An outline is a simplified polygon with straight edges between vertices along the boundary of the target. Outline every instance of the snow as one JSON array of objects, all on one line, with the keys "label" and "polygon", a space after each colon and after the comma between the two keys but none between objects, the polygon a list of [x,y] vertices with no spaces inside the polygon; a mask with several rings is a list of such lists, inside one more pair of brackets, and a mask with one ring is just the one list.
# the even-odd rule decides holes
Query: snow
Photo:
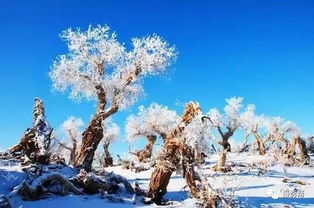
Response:
[{"label": "snow", "polygon": [[[307,166],[303,167],[284,167],[280,164],[276,163],[268,167],[268,172],[259,175],[260,169],[253,166],[249,169],[239,165],[233,168],[234,173],[214,173],[209,167],[215,164],[218,158],[218,154],[213,154],[206,160],[206,164],[202,167],[198,168],[198,171],[205,175],[213,188],[222,190],[229,194],[234,195],[236,200],[244,207],[314,207],[314,167]],[[105,207],[153,207],[157,205],[145,205],[138,199],[133,205],[132,195],[127,193],[123,188],[114,196],[124,199],[124,203],[112,202],[107,199],[103,199],[98,195],[83,195],[85,196],[69,195],[64,197],[54,196],[41,200],[35,201],[23,201],[19,196],[15,196],[10,199],[13,207],[34,208],[42,208],[69,207],[69,205],[77,208],[86,207],[92,208]],[[0,194],[8,195],[14,187],[22,182],[25,176],[19,163],[11,162],[0,160]],[[175,202],[172,207],[195,207],[195,200],[190,198],[186,186],[185,182],[180,174],[173,173],[168,187],[168,191],[164,198]],[[153,169],[136,173],[118,166],[106,168],[105,170],[125,177],[132,184],[136,181],[142,189],[148,190],[149,180]],[[227,160],[229,164],[249,164],[258,163],[264,160],[270,160],[265,156],[261,156],[251,153],[228,153]],[[291,193],[295,189],[305,195],[300,198],[289,198],[283,197],[283,193],[287,192]],[[76,174],[71,168],[65,167],[58,171],[58,173],[65,176],[71,176]],[[281,181],[285,178],[285,171],[290,180],[299,180],[308,184],[306,185],[301,185],[293,183],[285,183]]]}]

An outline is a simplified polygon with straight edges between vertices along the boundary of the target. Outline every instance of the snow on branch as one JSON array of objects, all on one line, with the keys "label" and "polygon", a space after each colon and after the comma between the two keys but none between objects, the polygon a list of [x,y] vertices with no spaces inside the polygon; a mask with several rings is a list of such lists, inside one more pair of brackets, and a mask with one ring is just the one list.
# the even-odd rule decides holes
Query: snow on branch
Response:
[{"label": "snow on branch", "polygon": [[53,89],[60,91],[70,90],[70,98],[77,99],[85,98],[90,99],[98,99],[98,101],[103,103],[110,102],[111,104],[120,108],[125,108],[135,102],[143,92],[141,79],[148,75],[156,75],[165,71],[175,58],[177,54],[174,46],[169,45],[167,42],[157,35],[147,36],[143,38],[132,38],[132,50],[127,50],[123,43],[119,42],[115,33],[110,31],[108,26],[99,26],[94,27],[90,26],[86,31],[68,29],[62,32],[61,37],[68,44],[68,53],[64,55],[60,55],[54,62],[51,68],[49,75],[53,83]]},{"label": "snow on branch", "polygon": [[300,136],[300,131],[296,124],[294,122],[285,120],[283,118],[279,117],[272,117],[267,120],[266,126],[268,130],[272,136],[272,138],[276,140],[280,140],[287,136],[297,137]]},{"label": "snow on branch", "polygon": [[108,119],[103,121],[103,129],[104,129],[103,133],[103,137],[104,143],[108,144],[108,145],[113,141],[117,139],[120,133],[120,129],[118,125],[112,122],[111,119]]},{"label": "snow on branch", "polygon": [[[224,108],[224,114],[221,114],[216,108],[210,109],[206,116],[208,117],[212,126],[220,129],[221,131],[221,128],[225,128],[233,130],[237,129],[241,124],[240,121],[241,114],[243,114],[242,105],[243,98],[239,97],[233,97],[225,100],[227,104]],[[250,110],[249,107],[245,110],[247,111]]]},{"label": "snow on branch", "polygon": [[80,128],[84,126],[84,124],[81,118],[77,118],[72,116],[70,116],[67,120],[63,122],[62,127],[62,128],[65,132],[65,133],[69,139],[71,139],[75,138],[75,139],[80,137],[81,132]]},{"label": "snow on branch", "polygon": [[153,102],[151,105],[146,108],[143,106],[139,106],[139,111],[137,115],[132,115],[127,118],[126,128],[127,138],[128,141],[131,142],[135,139],[139,138],[141,136],[153,136],[153,135],[165,137],[166,134],[171,131],[171,130],[180,120],[179,116],[177,115],[175,111],[170,110],[166,107]]}]

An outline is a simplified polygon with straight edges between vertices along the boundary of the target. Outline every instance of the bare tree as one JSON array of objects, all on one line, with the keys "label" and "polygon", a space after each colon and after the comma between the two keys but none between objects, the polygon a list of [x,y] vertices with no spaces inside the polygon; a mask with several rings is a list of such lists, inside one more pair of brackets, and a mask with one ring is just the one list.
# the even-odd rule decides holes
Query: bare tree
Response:
[{"label": "bare tree", "polygon": [[60,55],[53,64],[50,74],[53,84],[53,88],[60,91],[64,91],[70,88],[70,97],[76,99],[84,98],[97,100],[97,106],[96,111],[82,136],[82,144],[74,165],[90,172],[95,152],[100,142],[103,138],[103,121],[107,119],[120,110],[124,109],[131,105],[138,100],[143,91],[141,84],[144,77],[150,75],[156,75],[166,71],[171,62],[176,56],[175,48],[156,35],[132,39],[132,50],[127,51],[123,45],[117,41],[115,33],[110,33],[108,26],[99,26],[95,27],[89,27],[87,31],[74,30],[70,29],[63,32],[61,36],[67,43],[69,52],[65,55]]}]

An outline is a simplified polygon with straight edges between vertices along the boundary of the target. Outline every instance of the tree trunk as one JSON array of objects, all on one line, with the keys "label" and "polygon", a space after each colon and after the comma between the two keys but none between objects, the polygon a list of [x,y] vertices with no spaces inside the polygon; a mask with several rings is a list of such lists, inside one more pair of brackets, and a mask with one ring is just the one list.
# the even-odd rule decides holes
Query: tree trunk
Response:
[{"label": "tree trunk", "polygon": [[[165,193],[171,176],[173,171],[177,170],[177,166],[180,162],[180,156],[182,148],[183,143],[179,139],[186,125],[190,123],[194,117],[200,113],[200,109],[198,105],[192,102],[187,105],[184,112],[182,116],[182,123],[170,132],[167,136],[164,147],[163,147],[162,151],[157,160],[156,168],[154,170],[150,179],[149,188],[147,196],[150,200],[160,205],[160,201]],[[187,182],[193,194],[195,193],[194,188],[193,181],[195,181],[191,177],[191,170],[185,170],[185,176],[188,181]]]},{"label": "tree trunk", "polygon": [[214,167],[215,171],[219,171],[226,172],[230,169],[226,168],[226,158],[227,152],[231,152],[231,146],[228,140],[230,138],[233,133],[228,133],[226,134],[230,135],[229,137],[224,135],[222,138],[222,141],[218,143],[222,146],[222,149],[220,153],[218,162],[216,166]]},{"label": "tree trunk", "polygon": [[70,164],[73,165],[74,165],[76,156],[76,145],[74,148],[74,145],[70,151]]},{"label": "tree trunk", "polygon": [[68,133],[71,139],[72,144],[72,148],[68,149],[70,150],[70,164],[73,165],[74,165],[77,154],[77,141],[76,134],[75,134],[70,130],[68,130]]},{"label": "tree trunk", "polygon": [[87,171],[91,171],[93,161],[95,152],[99,144],[103,137],[103,129],[102,124],[103,120],[101,116],[97,115],[95,115],[86,130],[83,132],[82,137],[82,142],[79,154],[76,158],[74,165],[74,167],[81,168]]},{"label": "tree trunk", "polygon": [[152,198],[153,201],[158,204],[162,198],[162,196],[166,193],[166,189],[168,185],[172,172],[176,170],[177,165],[180,161],[180,159],[177,154],[178,154],[178,147],[176,143],[175,139],[169,139],[166,143],[161,154],[158,159],[155,170],[154,170],[150,179],[149,188],[149,190],[147,194],[147,197]]},{"label": "tree trunk", "polygon": [[110,154],[109,149],[109,144],[111,143],[105,143],[103,146],[104,150],[103,157],[103,167],[106,167],[113,166],[113,159]]},{"label": "tree trunk", "polygon": [[143,162],[148,160],[150,159],[152,155],[153,145],[155,144],[157,137],[158,136],[153,135],[149,135],[148,137],[147,135],[148,142],[144,148],[143,150],[136,151],[134,154],[138,159],[139,162]]},{"label": "tree trunk", "polygon": [[184,145],[184,147],[182,151],[183,158],[182,160],[182,164],[183,176],[186,182],[189,187],[191,194],[191,196],[195,198],[199,198],[199,190],[196,184],[195,180],[199,180],[201,183],[201,180],[199,176],[196,173],[194,169],[195,157],[195,150],[194,150],[190,147],[186,145]]},{"label": "tree trunk", "polygon": [[226,161],[227,149],[222,149],[219,156],[219,160],[217,164],[217,168],[216,171],[223,171],[226,165]]},{"label": "tree trunk", "polygon": [[265,145],[263,140],[256,131],[255,133],[254,131],[254,136],[257,142],[259,153],[260,155],[264,155],[266,154],[266,150]]},{"label": "tree trunk", "polygon": [[257,142],[260,156],[261,155],[265,155],[266,153],[266,151],[264,143],[262,139],[258,139]]},{"label": "tree trunk", "polygon": [[205,162],[205,158],[208,156],[203,152],[200,152],[196,150],[194,152],[194,156],[197,163],[202,164],[206,163]]},{"label": "tree trunk", "polygon": [[309,158],[308,152],[305,141],[303,140],[299,137],[295,137],[291,142],[287,151],[289,156],[289,157],[293,157],[294,154],[295,156],[295,150],[297,145],[299,146],[301,157],[302,161],[303,159],[306,165],[307,164],[309,163],[310,156]]},{"label": "tree trunk", "polygon": [[231,137],[233,133],[229,136],[230,135],[226,135],[231,133],[226,133],[226,134],[222,136],[222,141],[219,142],[219,143],[223,148],[225,150],[228,152],[231,152],[231,146],[229,142],[228,141],[230,137]]},{"label": "tree trunk", "polygon": [[[106,94],[104,88],[100,84],[95,86],[97,93],[98,104],[97,105],[96,113],[93,117],[87,128],[82,135],[82,144],[78,155],[75,160],[74,167],[81,168],[87,171],[91,171],[93,161],[95,153],[100,142],[103,138],[103,126],[102,128],[103,121],[119,110],[115,102],[116,101],[112,101],[112,105],[109,109],[105,111],[106,101]],[[98,68],[101,77],[102,75],[102,69]],[[99,67],[103,67],[103,65],[99,65]]]}]

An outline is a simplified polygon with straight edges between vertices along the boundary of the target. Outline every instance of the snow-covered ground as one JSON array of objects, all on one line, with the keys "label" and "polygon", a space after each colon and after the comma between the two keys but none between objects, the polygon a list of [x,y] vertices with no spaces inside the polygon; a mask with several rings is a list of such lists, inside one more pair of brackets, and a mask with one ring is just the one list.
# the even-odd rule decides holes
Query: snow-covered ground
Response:
[{"label": "snow-covered ground", "polygon": [[[314,167],[286,167],[284,172],[284,167],[278,165],[269,167],[267,172],[263,174],[259,174],[259,169],[255,168],[248,169],[247,167],[234,167],[235,172],[226,174],[216,173],[208,168],[217,161],[217,155],[207,160],[205,166],[199,171],[208,177],[208,182],[215,188],[222,189],[229,194],[233,194],[242,207],[314,207]],[[46,199],[35,201],[24,201],[17,197],[12,197],[11,202],[13,207],[26,208],[52,208],[73,207],[78,208],[82,207],[86,208],[111,207],[151,207],[138,201],[134,205],[131,201],[132,195],[128,194],[123,190],[116,196],[124,199],[124,203],[114,203],[107,200],[109,199],[101,199],[98,195],[86,196],[81,196],[71,195],[63,197],[55,196]],[[13,187],[21,183],[25,175],[21,169],[21,165],[13,163],[11,164],[0,160],[0,193],[5,195],[11,192]],[[181,175],[174,173],[171,178],[165,198],[172,201],[177,201],[173,207],[194,207],[195,201],[189,198],[187,189]],[[131,182],[137,181],[143,189],[147,190],[152,170],[145,171],[138,173],[123,169],[119,166],[115,167],[110,167],[105,170],[112,171],[125,177]],[[249,163],[258,161],[257,157],[253,155],[231,153],[228,156],[228,162],[240,164]],[[301,185],[294,183],[284,183],[285,172],[291,180],[305,182],[306,185]],[[61,172],[62,174],[71,175],[71,169],[65,168]],[[299,195],[293,196],[294,192]]]}]

